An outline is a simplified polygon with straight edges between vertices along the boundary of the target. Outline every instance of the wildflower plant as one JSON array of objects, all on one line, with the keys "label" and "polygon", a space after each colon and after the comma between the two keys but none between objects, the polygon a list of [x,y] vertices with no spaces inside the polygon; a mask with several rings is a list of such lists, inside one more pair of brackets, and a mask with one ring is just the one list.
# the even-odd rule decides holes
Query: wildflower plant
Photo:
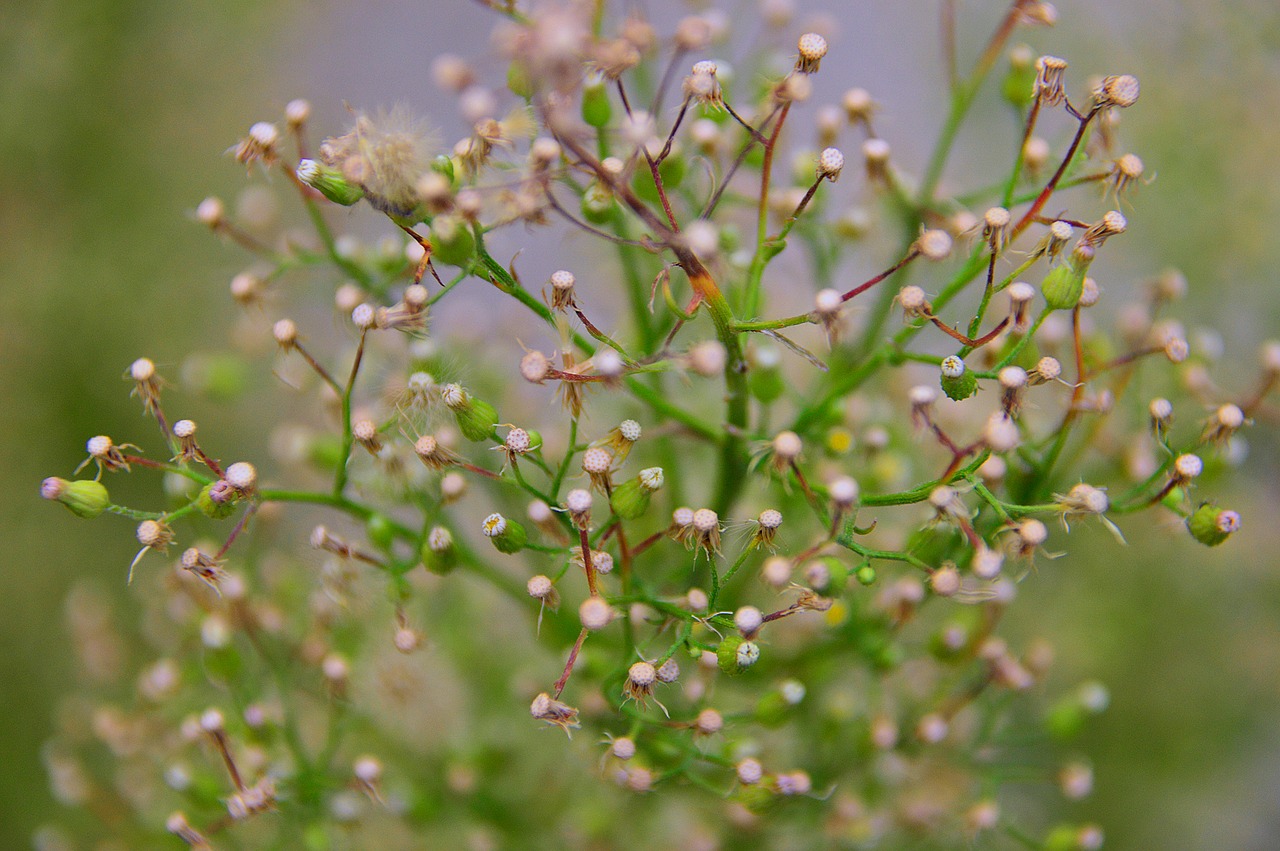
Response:
[{"label": "wildflower plant", "polygon": [[[291,376],[281,389],[314,407],[305,424],[278,424],[275,457],[240,460],[214,424],[181,419],[185,384],[141,357],[125,376],[160,435],[91,436],[77,479],[47,478],[40,493],[87,520],[111,513],[137,522],[138,558],[118,570],[137,587],[150,654],[127,701],[94,694],[68,708],[70,729],[45,752],[59,798],[99,814],[113,833],[150,848],[166,832],[193,847],[347,847],[482,834],[505,846],[607,797],[602,784],[653,797],[685,827],[580,822],[565,841],[709,847],[731,831],[819,830],[839,847],[873,846],[923,831],[946,843],[999,833],[1038,848],[1097,848],[1101,829],[1019,811],[1004,785],[1026,727],[1068,741],[1107,700],[1098,683],[1046,694],[1047,645],[1010,646],[999,633],[1003,614],[1084,523],[1122,533],[1129,522],[1177,522],[1190,544],[1223,545],[1242,523],[1213,493],[1280,375],[1280,343],[1267,344],[1254,382],[1221,388],[1172,311],[1186,281],[1164,271],[1136,299],[1113,305],[1106,258],[1121,250],[1145,167],[1120,144],[1120,116],[1140,100],[1135,77],[1072,75],[1066,61],[1013,43],[1057,15],[1041,0],[1014,0],[967,72],[951,59],[951,109],[924,166],[896,158],[885,105],[852,83],[838,104],[812,104],[813,76],[832,73],[826,37],[801,31],[783,53],[741,41],[718,10],[687,16],[666,33],[620,4],[490,0],[505,77],[444,56],[433,67],[472,125],[450,145],[406,111],[353,108],[348,128],[313,128],[307,102],[290,102],[281,123],[256,122],[228,154],[257,179],[293,196],[308,235],[259,233],[213,197],[197,205],[195,219],[249,257],[230,289],[254,333],[278,350],[257,365]],[[994,87],[1021,117],[1006,175],[992,186],[953,186],[944,180],[955,140],[976,99]],[[1089,794],[1092,771],[1078,755],[1047,748],[1022,768],[1071,800]],[[600,250],[544,268],[494,244],[584,233]],[[437,306],[483,289],[511,299],[520,318],[472,312],[466,329],[434,321]],[[519,763],[541,725],[562,729],[552,776],[535,781]],[[162,473],[165,492],[144,508],[112,502],[112,479]],[[379,215],[379,241],[371,244],[335,228],[364,206]],[[284,295],[295,282],[334,305],[340,330]],[[503,815],[480,803],[479,787],[546,817]],[[71,606],[83,647],[98,640],[84,600]],[[423,665],[452,669],[455,695],[441,697]],[[763,3],[773,27],[793,27],[788,3]],[[118,768],[97,761],[86,738],[105,744]]]}]

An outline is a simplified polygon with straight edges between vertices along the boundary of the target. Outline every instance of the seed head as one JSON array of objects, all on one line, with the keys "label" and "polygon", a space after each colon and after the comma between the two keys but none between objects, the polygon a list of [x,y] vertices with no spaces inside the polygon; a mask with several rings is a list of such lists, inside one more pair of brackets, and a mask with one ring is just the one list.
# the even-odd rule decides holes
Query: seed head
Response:
[{"label": "seed head", "polygon": [[779,794],[786,796],[807,795],[812,789],[811,779],[806,772],[798,770],[778,774],[775,779],[775,787]]},{"label": "seed head", "polygon": [[720,712],[714,709],[708,708],[702,710],[696,717],[693,726],[696,732],[702,735],[713,735],[721,731],[724,725],[724,719]]},{"label": "seed head", "polygon": [[840,508],[849,508],[857,501],[859,494],[859,487],[857,481],[847,476],[841,476],[831,481],[827,489],[833,502]]},{"label": "seed head", "polygon": [[757,760],[753,758],[747,758],[737,763],[735,769],[739,782],[745,785],[754,785],[762,780],[764,773],[762,764]]},{"label": "seed head", "polygon": [[720,552],[720,528],[718,515],[711,509],[703,508],[693,512],[692,523],[696,545],[704,549],[709,555]]},{"label": "seed head", "polygon": [[610,754],[616,758],[625,761],[631,759],[635,754],[637,749],[634,740],[628,737],[619,737],[612,740],[610,744]]},{"label": "seed head", "polygon": [[868,123],[875,108],[874,102],[869,92],[862,88],[853,88],[846,91],[842,97],[841,104],[848,120],[851,124]]},{"label": "seed head", "polygon": [[883,182],[888,176],[888,167],[891,151],[889,143],[881,138],[872,138],[865,140],[861,148],[863,155],[868,179],[874,182]]},{"label": "seed head", "polygon": [[1188,453],[1176,457],[1174,464],[1174,472],[1177,479],[1183,481],[1188,481],[1197,477],[1203,472],[1203,463],[1199,456]]},{"label": "seed head", "polygon": [[759,609],[753,606],[743,606],[734,613],[734,625],[745,637],[749,638],[757,632],[763,623],[763,615]]},{"label": "seed head", "polygon": [[225,480],[238,492],[243,495],[252,491],[256,485],[257,479],[257,472],[255,467],[247,462],[238,462],[231,465],[226,469]]},{"label": "seed head", "polygon": [[997,411],[989,417],[983,432],[983,439],[986,445],[994,452],[1009,452],[1016,448],[1020,441],[1020,434],[1016,423],[1009,414],[1003,411]]},{"label": "seed head", "polygon": [[821,61],[828,51],[827,40],[817,33],[810,32],[800,36],[797,47],[798,55],[795,71],[804,74],[810,74],[818,71]]},{"label": "seed head", "polygon": [[711,378],[723,374],[727,361],[727,352],[723,344],[716,340],[707,340],[696,344],[689,350],[688,357],[689,368],[695,373],[703,377]]},{"label": "seed head", "polygon": [[838,180],[845,163],[845,157],[839,149],[832,147],[828,147],[821,152],[816,167],[816,174],[819,179],[824,179],[834,182]]},{"label": "seed head", "polygon": [[1133,105],[1138,100],[1140,92],[1140,85],[1138,79],[1131,75],[1106,76],[1099,84],[1093,93],[1094,103],[1101,107],[1113,107],[1126,108]]},{"label": "seed head", "polygon": [[932,310],[924,290],[918,286],[910,285],[901,288],[896,298],[904,313],[904,320],[908,321],[925,316]]},{"label": "seed head", "polygon": [[815,297],[815,312],[818,316],[828,319],[834,318],[838,313],[843,302],[842,294],[834,289],[828,288],[819,291]]},{"label": "seed head", "polygon": [[932,261],[940,261],[946,259],[950,254],[953,246],[953,242],[950,236],[946,231],[939,229],[925,230],[916,241],[915,247],[919,254]]},{"label": "seed head", "polygon": [[544,692],[536,696],[530,707],[530,713],[534,718],[559,727],[565,731],[567,735],[571,735],[571,730],[579,727],[578,720],[578,710],[554,698]]},{"label": "seed head", "polygon": [[1055,57],[1046,55],[1039,58],[1036,63],[1035,95],[1043,107],[1051,107],[1063,102],[1066,98],[1064,83],[1064,77],[1068,64],[1065,60]]},{"label": "seed head", "polygon": [[606,601],[601,597],[593,595],[589,597],[580,605],[579,612],[580,621],[583,627],[591,631],[597,631],[603,629],[613,620],[615,613]]}]

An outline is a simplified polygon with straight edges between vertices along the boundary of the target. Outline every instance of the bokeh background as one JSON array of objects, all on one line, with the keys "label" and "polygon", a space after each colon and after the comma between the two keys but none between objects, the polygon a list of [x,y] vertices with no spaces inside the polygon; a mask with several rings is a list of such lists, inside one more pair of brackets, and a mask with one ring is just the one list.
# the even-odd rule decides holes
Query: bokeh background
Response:
[{"label": "bokeh background", "polygon": [[[461,126],[454,106],[430,84],[429,59],[445,49],[488,63],[490,15],[468,0],[305,2],[117,0],[7,0],[0,10],[0,557],[0,848],[27,848],[33,828],[57,816],[38,753],[53,726],[56,701],[76,685],[63,601],[74,582],[130,610],[123,577],[135,547],[130,523],[109,518],[87,525],[37,498],[40,478],[71,473],[88,435],[136,432],[140,413],[121,378],[131,360],[144,353],[175,375],[193,351],[217,357],[234,314],[225,287],[243,259],[192,221],[191,211],[207,193],[233,200],[249,183],[224,152],[253,120],[275,120],[290,97],[312,100],[319,132],[339,129],[345,100],[361,107],[405,101],[439,122],[447,139]],[[1228,545],[1210,552],[1166,528],[1130,523],[1124,551],[1104,534],[1082,529],[1071,557],[1046,563],[1026,581],[1011,631],[1048,636],[1058,649],[1060,683],[1096,676],[1112,689],[1112,707],[1080,744],[1096,765],[1096,794],[1072,813],[1104,824],[1112,848],[1274,848],[1280,824],[1280,458],[1274,430],[1256,429],[1229,504],[1244,513],[1244,528]],[[1280,332],[1280,6],[1266,0],[1063,0],[1059,27],[1024,34],[1037,51],[1069,57],[1073,74],[1134,73],[1143,81],[1142,101],[1124,118],[1124,148],[1140,154],[1157,179],[1137,195],[1114,284],[1118,290],[1168,266],[1183,269],[1192,287],[1181,315],[1223,334],[1225,383],[1241,386],[1255,373],[1257,343]],[[837,33],[814,99],[833,98],[852,84],[868,88],[885,106],[881,128],[906,168],[920,167],[945,109],[934,0],[798,0],[797,33],[807,14],[830,15]],[[196,419],[217,424],[221,444],[265,454],[272,376],[248,373],[237,402],[197,401]],[[982,104],[953,161],[953,176],[999,169],[1012,131],[1009,115],[993,100]],[[960,54],[971,57],[1005,4],[994,0],[960,0]],[[667,21],[689,4],[653,0],[640,4]],[[728,3],[738,21],[753,21],[752,2]],[[146,493],[116,478],[112,494]]]}]

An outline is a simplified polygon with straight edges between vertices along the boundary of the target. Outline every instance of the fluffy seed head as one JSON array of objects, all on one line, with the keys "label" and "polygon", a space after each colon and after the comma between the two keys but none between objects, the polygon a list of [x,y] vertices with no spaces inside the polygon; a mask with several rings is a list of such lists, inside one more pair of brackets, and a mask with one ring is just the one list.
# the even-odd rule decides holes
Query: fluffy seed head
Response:
[{"label": "fluffy seed head", "polygon": [[859,484],[851,477],[843,476],[833,480],[828,487],[830,498],[838,505],[844,507],[850,506],[859,498]]},{"label": "fluffy seed head", "polygon": [[762,764],[757,760],[753,758],[747,758],[737,763],[735,769],[739,782],[745,785],[753,785],[760,782],[763,777],[764,772]]},{"label": "fluffy seed head", "polygon": [[257,480],[257,472],[254,466],[247,462],[237,462],[227,467],[225,479],[235,490],[243,492],[252,490]]},{"label": "fluffy seed head", "polygon": [[1175,460],[1174,465],[1174,469],[1178,477],[1185,480],[1196,478],[1203,472],[1203,463],[1199,456],[1188,453],[1178,456]]},{"label": "fluffy seed head", "polygon": [[580,621],[584,628],[593,631],[601,630],[610,623],[614,614],[608,603],[601,597],[592,595],[581,604],[579,611]]},{"label": "fluffy seed head", "polygon": [[554,590],[554,587],[549,577],[539,574],[530,578],[527,583],[527,591],[530,597],[537,599],[544,599],[551,595]]},{"label": "fluffy seed head", "polygon": [[916,241],[916,247],[920,254],[930,260],[939,261],[946,259],[951,253],[953,242],[951,237],[946,231],[939,229],[925,230]]},{"label": "fluffy seed head", "polygon": [[1243,411],[1234,404],[1228,403],[1219,407],[1215,413],[1215,419],[1218,424],[1225,429],[1234,430],[1239,428],[1244,424],[1245,418]]},{"label": "fluffy seed head", "polygon": [[657,673],[655,667],[649,662],[642,661],[633,664],[628,671],[628,679],[631,684],[642,687],[651,686],[656,680]]},{"label": "fluffy seed head", "polygon": [[1009,415],[1001,410],[990,415],[983,432],[983,440],[994,452],[1007,452],[1016,448],[1020,440],[1019,431],[1017,425]]},{"label": "fluffy seed head", "polygon": [[714,377],[723,373],[727,362],[727,354],[724,345],[717,340],[708,340],[696,344],[689,351],[689,365],[694,372],[703,377]]},{"label": "fluffy seed head", "polygon": [[293,346],[297,342],[298,331],[295,323],[289,319],[282,319],[274,323],[272,330],[273,335],[278,344],[286,348]]},{"label": "fluffy seed head", "polygon": [[1023,520],[1016,528],[1019,537],[1024,546],[1033,547],[1041,545],[1047,538],[1047,529],[1042,522],[1033,518]]},{"label": "fluffy seed head", "polygon": [[801,439],[794,431],[783,431],[776,435],[772,442],[772,448],[776,457],[784,461],[792,461],[800,456],[803,446]]},{"label": "fluffy seed head", "polygon": [[212,196],[203,200],[197,207],[195,215],[197,220],[210,227],[216,227],[224,221],[225,213],[225,207],[221,199]]},{"label": "fluffy seed head", "polygon": [[776,530],[782,524],[783,516],[777,509],[766,509],[759,514],[758,518],[758,522],[763,529],[770,530]]},{"label": "fluffy seed head", "polygon": [[843,302],[842,295],[838,290],[827,288],[818,292],[815,296],[815,311],[822,316],[832,316],[836,314],[840,308]]},{"label": "fluffy seed head", "polygon": [[566,508],[571,512],[577,514],[589,512],[592,506],[592,497],[589,491],[585,489],[573,489],[566,494],[565,502]]},{"label": "fluffy seed head", "polygon": [[763,623],[763,615],[759,609],[753,606],[742,606],[734,613],[734,625],[745,636],[749,636],[755,633]]},{"label": "fluffy seed head", "polygon": [[835,182],[839,177],[845,163],[845,157],[839,149],[832,147],[828,147],[822,151],[818,159],[816,170],[817,177]]},{"label": "fluffy seed head", "polygon": [[897,299],[905,312],[909,315],[917,314],[923,310],[927,303],[927,298],[924,290],[918,286],[910,285],[900,289]]},{"label": "fluffy seed head", "polygon": [[1028,379],[1026,371],[1020,367],[1016,366],[1009,366],[1000,370],[998,374],[998,380],[1002,387],[1007,390],[1017,390],[1026,386]]},{"label": "fluffy seed head", "polygon": [[551,369],[549,361],[540,351],[530,351],[522,357],[519,368],[521,375],[526,381],[537,384],[545,380]]},{"label": "fluffy seed head", "polygon": [[1140,93],[1140,83],[1136,77],[1127,74],[1105,77],[1094,92],[1094,97],[1099,104],[1126,108],[1133,105],[1138,100]]},{"label": "fluffy seed head", "polygon": [[1025,282],[1015,282],[1008,287],[1007,292],[1011,302],[1016,305],[1024,304],[1030,301],[1034,297],[1035,289],[1029,284]]},{"label": "fluffy seed head", "polygon": [[697,716],[694,723],[695,730],[704,735],[712,735],[719,732],[723,729],[724,721],[721,713],[712,708],[708,708],[701,711]]},{"label": "fluffy seed head", "polygon": [[509,451],[517,453],[523,453],[529,450],[531,446],[531,439],[529,433],[524,429],[519,427],[510,429],[505,437],[504,444]]},{"label": "fluffy seed head", "polygon": [[719,519],[717,513],[711,509],[703,508],[692,513],[691,522],[694,528],[700,532],[710,532],[719,528]]},{"label": "fluffy seed head", "polygon": [[937,392],[932,386],[926,385],[915,385],[908,392],[908,398],[913,407],[926,407],[934,403],[937,398]]},{"label": "fluffy seed head", "polygon": [[605,449],[598,447],[587,449],[583,456],[582,465],[584,471],[597,475],[607,473],[613,461],[612,455]]},{"label": "fluffy seed head", "polygon": [[656,675],[659,682],[670,684],[678,679],[680,671],[678,663],[673,659],[669,659],[657,669]]}]

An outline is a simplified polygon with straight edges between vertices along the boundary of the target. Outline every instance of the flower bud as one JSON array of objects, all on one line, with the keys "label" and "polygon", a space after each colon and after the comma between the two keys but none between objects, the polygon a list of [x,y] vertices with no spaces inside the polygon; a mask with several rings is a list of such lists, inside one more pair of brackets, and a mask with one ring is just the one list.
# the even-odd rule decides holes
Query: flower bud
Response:
[{"label": "flower bud", "polygon": [[482,533],[491,540],[495,548],[506,554],[513,554],[523,549],[527,543],[528,538],[527,533],[523,526],[514,520],[510,520],[498,513],[493,513],[484,520],[482,526]]},{"label": "flower bud", "polygon": [[1053,267],[1042,282],[1041,289],[1047,304],[1051,309],[1062,310],[1074,308],[1080,300],[1084,287],[1085,274],[1093,258],[1094,249],[1083,243],[1076,246],[1066,264]]},{"label": "flower bud", "polygon": [[642,470],[636,477],[626,480],[614,489],[610,498],[610,504],[615,514],[622,519],[636,519],[644,514],[649,507],[652,493],[661,488],[664,482],[664,475],[662,467],[653,467]]},{"label": "flower bud", "polygon": [[964,361],[956,356],[949,356],[943,359],[940,369],[940,384],[943,391],[948,397],[956,401],[961,401],[973,395],[977,390],[977,380],[972,371],[968,370]]},{"label": "flower bud", "polygon": [[349,182],[340,170],[311,159],[302,159],[299,164],[296,171],[298,179],[308,186],[316,190],[329,200],[342,206],[352,206],[364,197],[364,191],[359,185]]},{"label": "flower bud", "polygon": [[52,476],[42,482],[41,491],[42,497],[62,503],[75,515],[87,519],[93,519],[102,514],[111,503],[106,487],[96,480],[78,480],[70,481]]},{"label": "flower bud", "polygon": [[717,665],[721,671],[731,676],[739,674],[754,665],[759,658],[760,653],[758,645],[751,641],[744,640],[740,635],[728,635],[721,641],[716,651]]},{"label": "flower bud", "polygon": [[434,257],[450,265],[464,267],[470,262],[475,252],[475,240],[471,229],[459,218],[449,215],[442,215],[435,218],[431,226],[431,244]]},{"label": "flower bud", "polygon": [[1193,537],[1202,544],[1212,547],[1221,544],[1240,527],[1240,517],[1237,512],[1221,509],[1211,503],[1203,503],[1186,521],[1187,527]]},{"label": "flower bud", "polygon": [[436,526],[431,529],[423,543],[420,553],[424,565],[428,571],[440,575],[449,574],[458,564],[458,554],[454,544],[452,535],[446,527]]},{"label": "flower bud", "polygon": [[218,480],[203,487],[196,498],[197,506],[205,516],[214,519],[224,519],[233,514],[241,497],[240,493],[228,482],[224,480]]},{"label": "flower bud", "polygon": [[475,442],[483,442],[489,440],[498,421],[496,409],[487,403],[473,398],[458,384],[449,384],[442,389],[442,397],[445,404],[453,412],[460,431],[466,439]]},{"label": "flower bud", "polygon": [[582,90],[582,118],[589,126],[600,128],[607,126],[612,116],[612,109],[604,77],[594,77],[587,81]]}]

